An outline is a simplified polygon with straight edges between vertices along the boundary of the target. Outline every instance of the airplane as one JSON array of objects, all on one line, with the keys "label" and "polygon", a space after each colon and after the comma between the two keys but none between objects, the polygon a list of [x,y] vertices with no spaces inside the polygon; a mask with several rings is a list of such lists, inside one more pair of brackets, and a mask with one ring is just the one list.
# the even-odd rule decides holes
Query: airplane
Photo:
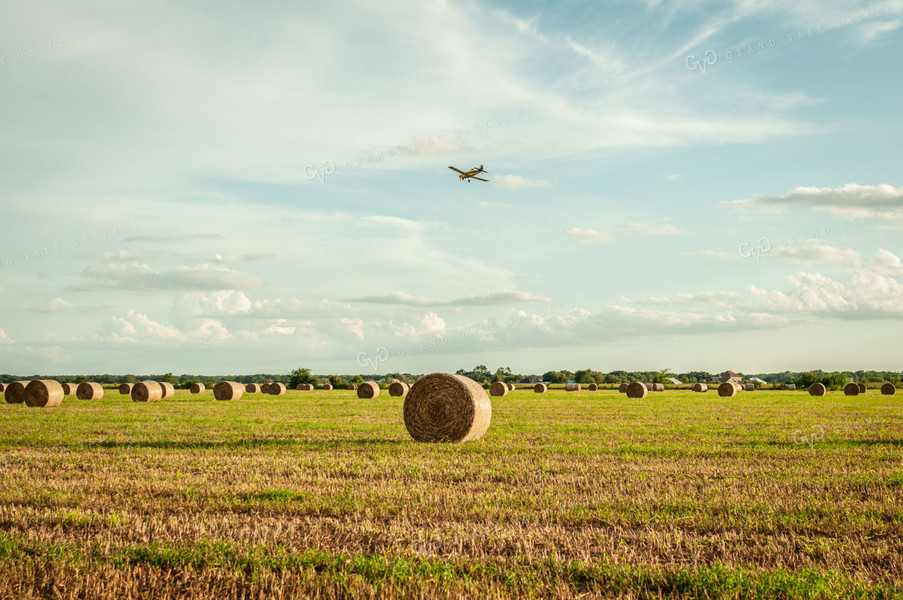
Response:
[{"label": "airplane", "polygon": [[480,173],[484,173],[488,172],[483,169],[483,164],[478,167],[473,168],[465,173],[453,166],[449,166],[448,168],[460,174],[459,177],[462,180],[466,180],[475,179],[481,181],[488,182],[488,180],[475,176]]}]

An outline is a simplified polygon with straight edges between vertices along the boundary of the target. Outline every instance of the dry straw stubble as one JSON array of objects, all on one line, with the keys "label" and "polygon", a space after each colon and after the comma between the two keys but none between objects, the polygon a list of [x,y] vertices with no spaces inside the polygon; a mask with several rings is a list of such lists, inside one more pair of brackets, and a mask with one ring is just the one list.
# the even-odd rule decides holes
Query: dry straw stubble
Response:
[{"label": "dry straw stubble", "polygon": [[234,400],[239,400],[242,396],[244,392],[244,386],[238,382],[230,381],[221,381],[214,385],[213,392],[214,398],[221,401]]},{"label": "dry straw stubble", "polygon": [[379,386],[374,381],[368,381],[358,385],[357,394],[358,398],[365,399],[372,399],[378,397],[380,392]]},{"label": "dry straw stubble", "polygon": [[34,380],[29,382],[25,389],[25,404],[30,407],[53,407],[58,406],[62,403],[64,396],[62,385],[58,382],[54,380]]},{"label": "dry straw stubble", "polygon": [[471,379],[460,375],[444,373],[433,373],[420,379],[411,388],[404,402],[404,423],[414,440],[424,442],[466,442],[480,439],[487,431],[491,422],[492,404],[483,387]]},{"label": "dry straw stubble", "polygon": [[133,386],[131,393],[131,399],[135,402],[153,402],[161,400],[163,396],[163,389],[159,382],[150,380],[137,383]]},{"label": "dry straw stubble", "polygon": [[79,384],[76,391],[76,398],[83,400],[98,400],[102,398],[104,393],[103,387],[99,383],[93,382],[84,382]]},{"label": "dry straw stubble", "polygon": [[509,391],[507,385],[502,382],[497,381],[491,384],[489,392],[491,396],[498,397],[503,397],[507,395]]}]

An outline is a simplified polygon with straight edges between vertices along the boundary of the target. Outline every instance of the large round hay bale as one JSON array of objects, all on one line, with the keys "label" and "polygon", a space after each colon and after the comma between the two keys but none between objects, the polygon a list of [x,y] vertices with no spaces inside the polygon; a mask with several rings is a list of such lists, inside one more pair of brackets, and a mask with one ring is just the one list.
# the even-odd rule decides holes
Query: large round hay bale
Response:
[{"label": "large round hay bale", "polygon": [[825,396],[827,391],[826,386],[820,382],[816,382],[811,385],[808,389],[808,393],[812,396]]},{"label": "large round hay bale", "polygon": [[694,383],[692,387],[692,391],[700,393],[702,393],[706,392],[708,388],[707,384],[696,382],[698,383]]},{"label": "large round hay bale", "polygon": [[270,387],[272,384],[272,382],[266,382],[260,385],[260,391],[265,394],[269,394],[270,392]]},{"label": "large round hay bale", "polygon": [[380,388],[374,381],[368,381],[358,385],[357,394],[358,398],[363,399],[372,399],[378,397],[380,393]]},{"label": "large round hay bale", "polygon": [[491,424],[492,404],[483,387],[471,379],[460,375],[444,373],[434,373],[425,376],[417,381],[411,388],[405,400],[403,411],[405,426],[414,440],[424,442],[466,442],[480,439],[486,432]]},{"label": "large round hay bale", "polygon": [[123,383],[119,385],[118,390],[121,395],[130,395],[134,384],[128,383]]},{"label": "large round hay bale", "polygon": [[544,383],[538,383],[534,385],[534,392],[537,393],[544,393],[546,392],[548,388],[546,384]]},{"label": "large round hay bale", "polygon": [[175,389],[173,384],[168,382],[157,382],[160,384],[162,392],[162,399],[174,398],[175,393]]},{"label": "large round hay bale", "polygon": [[619,393],[626,393],[629,386],[629,384],[627,383],[621,383],[618,388]]},{"label": "large round hay bale", "polygon": [[205,384],[198,382],[199,383],[194,383],[190,386],[189,390],[191,394],[197,394],[204,393],[206,390]]},{"label": "large round hay bale", "polygon": [[230,381],[220,381],[214,385],[213,392],[214,398],[221,401],[234,400],[240,400],[245,390],[244,386],[238,382]]},{"label": "large round hay bale", "polygon": [[895,385],[889,382],[882,383],[880,390],[881,394],[889,396],[895,395],[896,391]]},{"label": "large round hay bale", "polygon": [[718,390],[718,395],[721,397],[732,397],[736,395],[738,391],[737,385],[732,382],[724,382],[719,385]]},{"label": "large round hay bale", "polygon": [[132,400],[136,402],[151,402],[161,400],[163,395],[163,389],[159,382],[149,380],[137,383],[132,387],[131,396]]},{"label": "large round hay bale", "polygon": [[867,391],[867,387],[865,383],[859,382],[858,385],[860,394],[865,394]]},{"label": "large round hay bale", "polygon": [[17,381],[11,383],[6,386],[5,397],[6,402],[12,404],[21,404],[25,402],[25,392],[26,386],[31,382],[27,381]]},{"label": "large round hay bale", "polygon": [[755,384],[751,383],[747,383],[746,385],[745,383],[745,391],[755,391],[756,389]]},{"label": "large round hay bale", "polygon": [[285,395],[287,390],[286,386],[282,383],[278,382],[273,383],[269,384],[269,394],[278,396]]},{"label": "large round hay bale", "polygon": [[499,397],[503,397],[508,394],[509,390],[506,384],[502,382],[496,381],[490,387],[489,392],[491,396]]},{"label": "large round hay bale", "polygon": [[845,385],[844,390],[844,394],[848,396],[854,396],[859,395],[860,391],[859,385],[854,382],[850,382]]},{"label": "large round hay bale", "polygon": [[349,390],[354,391],[358,389],[358,388],[357,384],[351,383],[350,383],[347,388]]},{"label": "large round hay bale", "polygon": [[565,387],[565,390],[569,392],[574,391],[580,391],[582,388],[581,384],[575,383],[567,383]]},{"label": "large round hay bale", "polygon": [[29,382],[25,389],[25,404],[30,407],[51,407],[58,406],[62,403],[64,396],[62,385],[58,382],[54,380],[34,380]]},{"label": "large round hay bale", "polygon": [[650,391],[659,392],[663,392],[665,389],[664,384],[660,383],[653,383],[652,386],[652,390]]},{"label": "large round hay bale", "polygon": [[406,396],[410,389],[410,387],[407,383],[399,381],[394,381],[388,386],[389,395],[395,397],[402,397]]},{"label": "large round hay bale", "polygon": [[588,390],[591,391],[596,391],[598,390],[598,386],[596,383],[592,383],[588,385]]},{"label": "large round hay bale", "polygon": [[334,389],[333,385],[329,383],[325,383],[322,385],[322,389],[328,391],[330,391]]},{"label": "large round hay bale", "polygon": [[644,382],[632,382],[626,385],[626,394],[628,398],[641,399],[646,398],[649,391]]},{"label": "large round hay bale", "polygon": [[72,383],[61,383],[64,395],[77,395],[77,391],[80,384]]},{"label": "large round hay bale", "polygon": [[245,391],[248,393],[260,393],[261,389],[260,385],[256,383],[250,383],[245,385]]},{"label": "large round hay bale", "polygon": [[79,384],[76,391],[77,398],[83,400],[98,400],[103,397],[104,391],[101,384],[94,382],[84,382]]}]

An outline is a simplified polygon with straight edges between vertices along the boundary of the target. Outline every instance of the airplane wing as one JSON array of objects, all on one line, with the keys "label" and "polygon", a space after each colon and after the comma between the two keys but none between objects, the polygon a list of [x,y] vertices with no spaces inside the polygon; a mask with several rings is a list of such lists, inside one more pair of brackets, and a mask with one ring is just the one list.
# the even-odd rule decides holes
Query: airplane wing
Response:
[{"label": "airplane wing", "polygon": [[488,180],[477,177],[472,177],[472,179],[475,179],[481,181],[488,182]]},{"label": "airplane wing", "polygon": [[463,175],[465,174],[464,172],[452,166],[449,166],[448,168],[459,173]]}]

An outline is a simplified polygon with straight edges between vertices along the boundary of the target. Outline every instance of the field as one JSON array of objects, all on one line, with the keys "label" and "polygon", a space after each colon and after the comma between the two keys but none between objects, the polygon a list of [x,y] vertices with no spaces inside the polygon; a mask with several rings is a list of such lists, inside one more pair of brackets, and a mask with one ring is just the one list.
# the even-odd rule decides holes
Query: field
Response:
[{"label": "field", "polygon": [[877,395],[811,397],[805,392],[743,392],[735,399],[673,390],[632,401],[614,391],[538,394],[520,389],[504,398],[493,398],[493,423],[483,440],[464,445],[430,445],[413,443],[403,426],[399,398],[360,400],[350,391],[290,392],[281,398],[255,394],[228,403],[178,390],[175,399],[139,405],[109,389],[101,401],[66,400],[56,409],[34,409],[0,403],[0,598],[277,598],[608,597],[631,598],[902,598],[903,587],[903,398]]}]

